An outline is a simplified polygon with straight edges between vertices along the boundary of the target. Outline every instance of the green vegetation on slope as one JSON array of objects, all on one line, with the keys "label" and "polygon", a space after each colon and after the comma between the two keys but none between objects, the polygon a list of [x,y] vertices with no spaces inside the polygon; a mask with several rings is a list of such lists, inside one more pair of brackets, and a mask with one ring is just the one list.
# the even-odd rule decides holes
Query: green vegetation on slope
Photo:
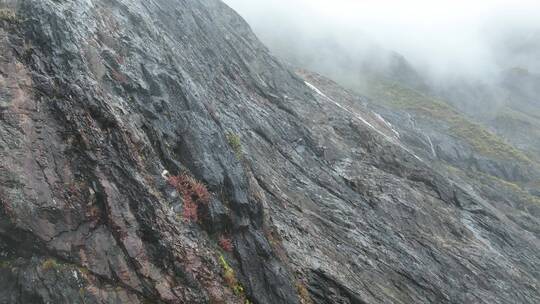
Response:
[{"label": "green vegetation on slope", "polygon": [[468,142],[477,153],[488,157],[492,157],[500,159],[513,160],[529,163],[530,159],[522,152],[504,142],[501,138],[485,129],[481,126],[468,120],[465,116],[452,108],[446,103],[433,97],[428,96],[416,91],[402,86],[398,84],[379,80],[371,81],[366,93],[369,97],[381,102],[390,107],[403,110],[407,110],[447,124],[451,134]]},{"label": "green vegetation on slope", "polygon": [[[513,109],[509,107],[505,107],[499,111],[495,119],[499,120],[502,122],[519,124],[518,126],[528,125],[535,126],[540,126],[540,117],[535,117],[535,113],[528,113],[526,114]],[[536,131],[540,132],[540,128]]]},{"label": "green vegetation on slope", "polygon": [[[530,113],[529,112],[525,113],[515,110],[509,107],[505,107],[498,111],[497,116],[493,120],[493,125],[502,127],[507,136],[516,136],[521,137],[527,140],[531,140],[536,141],[540,140],[540,116],[536,115],[534,112]],[[531,147],[534,151],[534,147]]]},{"label": "green vegetation on slope", "polygon": [[1,8],[3,9],[0,9],[0,20],[3,20],[10,23],[19,23],[19,19],[18,19],[16,14],[13,10],[5,8]]},{"label": "green vegetation on slope", "polygon": [[466,171],[447,164],[445,166],[448,172],[462,179],[465,178],[470,183],[474,183],[473,181],[479,182],[478,186],[486,187],[487,186],[498,189],[500,193],[505,193],[506,197],[510,198],[514,201],[525,202],[529,204],[540,206],[540,198],[532,195],[528,192],[520,185],[516,183],[510,182],[492,175],[491,175],[477,171]]}]

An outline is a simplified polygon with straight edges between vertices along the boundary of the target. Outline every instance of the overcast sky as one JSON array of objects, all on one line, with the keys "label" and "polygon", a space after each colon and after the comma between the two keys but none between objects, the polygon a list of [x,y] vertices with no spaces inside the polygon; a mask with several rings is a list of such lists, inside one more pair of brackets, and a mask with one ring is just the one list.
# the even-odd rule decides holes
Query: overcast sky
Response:
[{"label": "overcast sky", "polygon": [[417,67],[424,68],[435,75],[446,75],[450,73],[457,73],[470,76],[487,77],[495,74],[500,67],[500,45],[495,43],[501,34],[506,38],[515,36],[521,39],[529,34],[537,35],[540,28],[540,0],[450,0],[446,1],[428,0],[281,0],[225,0],[225,2],[240,13],[250,24],[254,30],[263,40],[285,35],[301,35],[310,36],[329,33],[341,39],[344,44],[353,44],[368,37],[384,48],[401,53]]}]

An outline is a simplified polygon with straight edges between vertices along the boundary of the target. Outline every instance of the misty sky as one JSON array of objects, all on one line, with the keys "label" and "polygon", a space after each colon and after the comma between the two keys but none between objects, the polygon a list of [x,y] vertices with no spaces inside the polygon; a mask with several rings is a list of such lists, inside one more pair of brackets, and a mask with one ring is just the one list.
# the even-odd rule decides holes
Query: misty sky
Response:
[{"label": "misty sky", "polygon": [[[307,37],[318,38],[331,36],[336,39],[338,44],[355,49],[356,55],[367,41],[388,50],[395,51],[405,56],[416,67],[435,76],[455,75],[484,78],[495,76],[501,68],[506,68],[516,65],[528,65],[528,69],[540,71],[540,54],[535,52],[524,54],[512,54],[518,51],[522,52],[524,47],[520,44],[540,46],[540,0],[533,1],[523,0],[450,0],[446,1],[428,0],[410,0],[404,1],[376,0],[223,0],[242,15],[250,24],[258,36],[268,44],[280,39],[282,43],[301,41]],[[516,50],[511,50],[514,44]]]}]

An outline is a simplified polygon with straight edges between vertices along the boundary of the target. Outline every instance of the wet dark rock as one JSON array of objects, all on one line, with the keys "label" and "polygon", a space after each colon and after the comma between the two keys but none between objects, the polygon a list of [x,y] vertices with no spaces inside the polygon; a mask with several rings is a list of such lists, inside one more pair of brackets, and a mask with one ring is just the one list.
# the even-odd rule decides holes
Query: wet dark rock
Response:
[{"label": "wet dark rock", "polygon": [[316,270],[311,272],[310,279],[310,285],[309,287],[314,303],[321,304],[339,303],[342,304],[365,304],[366,302],[362,301],[359,295],[355,295],[353,291],[349,290],[325,275],[325,274]]},{"label": "wet dark rock", "polygon": [[209,203],[207,213],[209,226],[209,231],[218,233],[220,232],[222,233],[228,231],[230,226],[229,210],[224,206],[222,202],[216,199],[212,199]]},{"label": "wet dark rock", "polygon": [[[404,142],[384,123],[342,88],[316,83],[323,92],[319,92],[271,56],[238,15],[219,1],[139,0],[85,1],[24,0],[11,2],[21,23],[0,26],[0,303],[241,303],[247,299],[254,303],[300,303],[296,283],[304,281],[313,303],[538,303],[539,245],[534,229],[526,230],[468,185],[450,180]],[[172,175],[188,174],[204,183],[213,196],[208,205],[199,208],[202,220],[194,223],[182,217],[184,203],[178,193],[167,183],[165,171]],[[233,291],[224,278],[223,256],[234,270],[244,292]],[[215,238],[222,234],[231,236],[233,252],[221,252]],[[226,134],[237,133],[241,143],[240,155],[230,146]]]}]

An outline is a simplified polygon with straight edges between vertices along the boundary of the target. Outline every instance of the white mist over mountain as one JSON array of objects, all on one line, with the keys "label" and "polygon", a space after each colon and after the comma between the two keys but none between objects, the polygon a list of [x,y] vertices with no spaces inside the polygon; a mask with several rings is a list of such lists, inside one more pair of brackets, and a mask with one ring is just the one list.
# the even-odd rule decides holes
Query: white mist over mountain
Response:
[{"label": "white mist over mountain", "polygon": [[[227,4],[240,13],[250,24],[258,36],[278,55],[286,53],[290,56],[309,56],[320,65],[330,65],[336,62],[324,63],[322,58],[332,55],[332,49],[337,50],[334,54],[351,58],[364,57],[366,61],[381,60],[380,50],[394,51],[402,55],[422,74],[435,81],[443,81],[447,79],[470,79],[476,81],[496,78],[501,70],[518,66],[540,73],[540,1],[514,0],[467,1],[457,0],[450,1],[420,0],[399,1],[383,0],[336,0],[332,1],[314,0],[224,0]],[[325,54],[313,56],[318,49]],[[346,65],[346,57],[342,62]]]}]

